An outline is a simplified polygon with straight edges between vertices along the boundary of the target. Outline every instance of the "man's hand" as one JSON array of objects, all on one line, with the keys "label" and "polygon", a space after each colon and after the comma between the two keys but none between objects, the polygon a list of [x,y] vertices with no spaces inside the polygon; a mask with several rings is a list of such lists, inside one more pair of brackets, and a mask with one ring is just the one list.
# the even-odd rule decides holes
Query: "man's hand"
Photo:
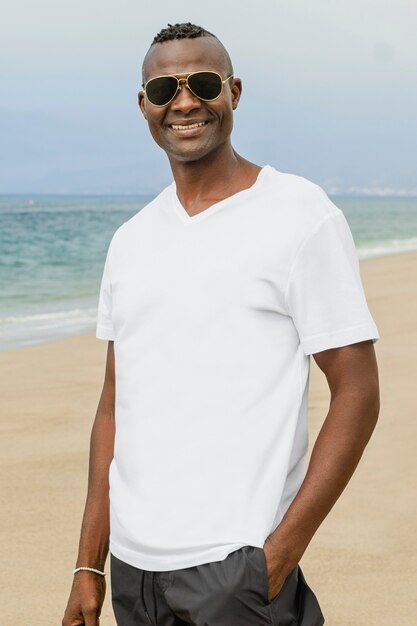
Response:
[{"label": "man's hand", "polygon": [[68,602],[62,622],[62,626],[99,626],[99,618],[105,595],[106,585],[104,577],[88,571],[82,571],[75,575],[71,591]]},{"label": "man's hand", "polygon": [[289,555],[287,554],[281,549],[279,544],[275,544],[271,536],[266,539],[263,549],[267,565],[268,585],[268,601],[271,602],[280,592],[287,577],[298,563],[298,559],[291,560]]}]

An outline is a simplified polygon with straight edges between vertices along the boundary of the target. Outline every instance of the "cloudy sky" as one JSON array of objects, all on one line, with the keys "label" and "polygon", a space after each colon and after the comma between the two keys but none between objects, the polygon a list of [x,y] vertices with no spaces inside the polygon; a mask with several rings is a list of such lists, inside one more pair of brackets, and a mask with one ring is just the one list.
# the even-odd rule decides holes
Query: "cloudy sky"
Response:
[{"label": "cloudy sky", "polygon": [[145,2],[137,0],[4,0],[0,30],[0,193],[153,193],[172,180],[167,159],[151,139],[136,102],[142,59],[155,34],[169,23],[192,21],[215,33],[229,49],[236,73],[243,81],[243,95],[235,116],[233,142],[237,152],[261,165],[269,163],[281,170],[309,177],[331,193],[417,194],[417,0],[256,0],[216,0],[192,5],[188,0]]}]

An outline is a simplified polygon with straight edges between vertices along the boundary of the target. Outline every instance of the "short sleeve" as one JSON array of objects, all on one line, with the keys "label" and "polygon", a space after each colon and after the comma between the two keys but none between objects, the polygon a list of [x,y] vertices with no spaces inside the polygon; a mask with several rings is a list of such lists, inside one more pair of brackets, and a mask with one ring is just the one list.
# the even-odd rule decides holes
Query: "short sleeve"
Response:
[{"label": "short sleeve", "polygon": [[300,342],[306,355],[367,340],[377,341],[379,337],[377,328],[368,308],[360,276],[359,261],[350,229],[342,211],[335,206],[336,210],[326,215],[302,244],[297,253],[290,272],[286,293],[287,308],[300,337]]},{"label": "short sleeve", "polygon": [[107,340],[114,340],[115,336],[112,319],[112,294],[110,258],[111,256],[111,244],[110,242],[104,266],[101,283],[97,315],[96,336],[97,338]]}]

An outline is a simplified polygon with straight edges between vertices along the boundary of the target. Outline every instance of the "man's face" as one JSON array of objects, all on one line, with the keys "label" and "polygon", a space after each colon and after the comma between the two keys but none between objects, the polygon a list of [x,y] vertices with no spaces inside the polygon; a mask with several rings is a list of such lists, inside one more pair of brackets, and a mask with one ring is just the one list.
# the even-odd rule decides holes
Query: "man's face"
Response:
[{"label": "man's face", "polygon": [[[170,159],[186,162],[199,160],[211,154],[229,142],[233,124],[233,110],[237,105],[241,91],[241,83],[239,79],[231,79],[224,84],[222,93],[216,100],[208,102],[198,99],[182,82],[182,87],[173,100],[165,107],[155,107],[147,98],[142,90],[139,94],[139,105],[148,124],[151,134],[156,142],[168,155]],[[201,38],[175,40],[153,45],[147,54],[144,63],[145,83],[152,78],[162,75],[174,75],[181,79],[191,72],[209,70],[215,71],[221,75],[223,80],[230,75],[221,45],[213,37],[199,37]],[[172,125],[187,125],[204,122],[202,126],[188,130],[175,129]]]}]

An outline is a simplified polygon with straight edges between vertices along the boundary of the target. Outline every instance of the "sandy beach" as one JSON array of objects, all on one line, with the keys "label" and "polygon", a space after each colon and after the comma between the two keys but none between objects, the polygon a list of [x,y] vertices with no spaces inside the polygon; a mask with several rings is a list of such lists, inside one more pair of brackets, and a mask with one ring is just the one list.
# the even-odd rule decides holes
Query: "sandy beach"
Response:
[{"label": "sandy beach", "polygon": [[[89,435],[102,385],[107,344],[90,333],[0,354],[1,434],[1,503],[0,542],[1,551],[0,582],[2,592],[0,626],[56,626],[60,624],[71,584],[86,490]],[[318,596],[328,626],[413,626],[417,610],[417,474],[414,455],[417,438],[417,415],[413,393],[417,370],[417,252],[362,261],[361,270],[368,302],[381,336],[376,348],[380,372],[382,406],[379,423],[351,482],[314,538],[301,562],[307,580]],[[312,445],[327,411],[328,393],[325,381],[312,360],[310,395],[310,441]],[[109,589],[101,620],[102,626],[114,626]]]}]

